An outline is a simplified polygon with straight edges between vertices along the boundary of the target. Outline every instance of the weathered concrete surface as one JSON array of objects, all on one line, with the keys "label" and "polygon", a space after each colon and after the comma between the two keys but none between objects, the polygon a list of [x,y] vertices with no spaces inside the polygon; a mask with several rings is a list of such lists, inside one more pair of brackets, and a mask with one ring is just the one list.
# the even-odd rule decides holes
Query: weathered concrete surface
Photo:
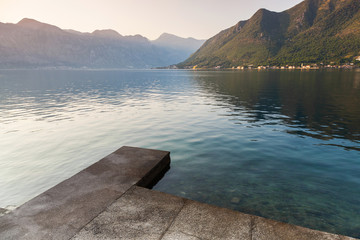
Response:
[{"label": "weathered concrete surface", "polygon": [[168,152],[128,147],[123,147],[91,166],[33,199],[12,212],[0,218],[0,240],[7,239],[70,239],[74,240],[103,239],[139,239],[150,240],[155,239],[172,240],[176,239],[183,240],[243,239],[248,240],[286,240],[290,239],[309,240],[348,240],[352,238],[317,231],[275,221],[197,202],[144,188],[152,183],[163,171],[169,167],[170,160]]},{"label": "weathered concrete surface", "polygon": [[176,239],[183,240],[211,240],[215,239],[254,240],[268,239],[285,240],[293,239],[306,240],[336,240],[350,240],[351,238],[308,229],[267,219],[201,203],[159,192],[135,186],[134,186],[110,206],[102,213],[83,228],[79,233],[74,236],[72,240],[119,239],[140,239],[149,240],[153,239],[172,240]]},{"label": "weathered concrete surface", "polygon": [[143,239],[145,240],[158,239],[162,236],[183,207],[185,200],[181,198],[166,194],[153,191],[139,187],[133,187],[119,199],[110,206],[102,213],[92,221],[73,238],[76,239],[109,239],[113,238],[118,239]]},{"label": "weathered concrete surface", "polygon": [[291,239],[297,239],[301,240],[302,239],[321,240],[325,239],[326,240],[349,240],[353,238],[317,231],[297,226],[279,222],[272,220],[267,219],[258,217],[253,217],[254,219],[252,234],[253,239],[264,240],[268,240]]},{"label": "weathered concrete surface", "polygon": [[82,228],[134,185],[139,184],[144,187],[151,182],[163,169],[168,168],[170,163],[169,152],[128,147],[123,147],[70,178],[64,181],[40,195],[31,200],[12,212],[0,218],[0,239],[68,239],[73,236]]},{"label": "weathered concrete surface", "polygon": [[164,239],[173,239],[175,234],[185,234],[190,237],[196,237],[200,239],[250,239],[251,235],[250,229],[251,225],[251,216],[230,210],[197,202],[189,200],[187,200],[183,208],[169,229],[169,232],[165,235]]}]

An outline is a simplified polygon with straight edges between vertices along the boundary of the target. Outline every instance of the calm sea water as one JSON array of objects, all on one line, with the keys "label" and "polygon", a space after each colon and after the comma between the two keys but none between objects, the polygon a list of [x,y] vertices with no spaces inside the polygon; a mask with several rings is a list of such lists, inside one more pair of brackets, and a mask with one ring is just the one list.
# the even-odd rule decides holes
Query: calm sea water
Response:
[{"label": "calm sea water", "polygon": [[137,71],[0,71],[0,208],[10,208],[23,203],[102,158],[123,145],[166,150],[171,151],[171,169],[154,188],[158,190],[192,199],[315,229],[360,237],[360,72],[354,71],[240,71],[218,72],[149,70]]}]

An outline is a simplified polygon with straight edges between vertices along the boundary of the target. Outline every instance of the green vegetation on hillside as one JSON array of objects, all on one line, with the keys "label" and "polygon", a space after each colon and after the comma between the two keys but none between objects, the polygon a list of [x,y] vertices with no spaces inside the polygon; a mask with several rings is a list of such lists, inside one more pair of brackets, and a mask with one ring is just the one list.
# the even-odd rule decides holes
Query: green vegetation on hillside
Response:
[{"label": "green vegetation on hillside", "polygon": [[206,42],[201,48],[185,61],[177,65],[182,68],[196,66],[206,68],[220,66],[226,68],[247,65],[295,65],[315,63],[329,64],[327,63],[341,64],[347,62],[356,62],[355,58],[360,55],[360,0],[306,0],[296,6],[286,11],[279,13],[261,9],[252,16],[249,20],[240,22],[234,26],[221,32]]}]

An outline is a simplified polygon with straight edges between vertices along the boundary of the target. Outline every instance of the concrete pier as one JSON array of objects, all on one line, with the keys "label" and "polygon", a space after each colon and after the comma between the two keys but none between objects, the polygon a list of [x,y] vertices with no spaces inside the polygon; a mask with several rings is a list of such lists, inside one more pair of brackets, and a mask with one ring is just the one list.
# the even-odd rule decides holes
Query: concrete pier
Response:
[{"label": "concrete pier", "polygon": [[169,152],[129,147],[123,147],[98,162],[36,197],[5,216],[0,217],[0,239],[117,239],[201,239],[205,240],[212,239],[275,239],[279,240],[284,239],[339,239],[349,240],[353,238],[313,230],[271,220],[205,204],[145,188],[150,185],[169,167],[170,161]]}]

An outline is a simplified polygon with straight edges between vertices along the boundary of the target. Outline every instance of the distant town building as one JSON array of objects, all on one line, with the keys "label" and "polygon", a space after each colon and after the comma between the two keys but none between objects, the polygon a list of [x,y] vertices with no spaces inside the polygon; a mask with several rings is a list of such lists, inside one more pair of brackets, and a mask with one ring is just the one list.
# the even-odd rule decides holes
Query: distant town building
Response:
[{"label": "distant town building", "polygon": [[258,66],[258,68],[259,70],[266,69],[268,68],[265,66]]}]

